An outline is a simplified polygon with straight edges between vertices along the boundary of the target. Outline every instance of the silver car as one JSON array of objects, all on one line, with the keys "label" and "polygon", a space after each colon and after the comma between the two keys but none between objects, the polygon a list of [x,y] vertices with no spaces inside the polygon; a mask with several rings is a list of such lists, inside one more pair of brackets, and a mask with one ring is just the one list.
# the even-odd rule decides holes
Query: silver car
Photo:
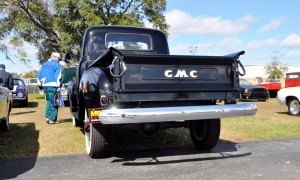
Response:
[{"label": "silver car", "polygon": [[12,103],[12,94],[10,90],[8,88],[0,86],[0,131],[8,131],[9,129],[9,116],[11,111]]}]

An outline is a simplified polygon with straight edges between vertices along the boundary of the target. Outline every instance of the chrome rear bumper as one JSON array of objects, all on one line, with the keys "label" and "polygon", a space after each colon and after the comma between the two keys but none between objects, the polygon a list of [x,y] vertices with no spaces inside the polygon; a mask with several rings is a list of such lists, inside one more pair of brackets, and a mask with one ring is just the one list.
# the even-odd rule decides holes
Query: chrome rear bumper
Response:
[{"label": "chrome rear bumper", "polygon": [[255,104],[229,104],[225,105],[216,105],[194,106],[166,107],[154,108],[144,108],[122,109],[115,109],[115,108],[103,110],[101,112],[98,120],[103,124],[119,124],[140,123],[163,122],[173,121],[188,120],[214,119],[218,118],[231,117],[247,116],[251,116],[256,114],[257,108]]}]

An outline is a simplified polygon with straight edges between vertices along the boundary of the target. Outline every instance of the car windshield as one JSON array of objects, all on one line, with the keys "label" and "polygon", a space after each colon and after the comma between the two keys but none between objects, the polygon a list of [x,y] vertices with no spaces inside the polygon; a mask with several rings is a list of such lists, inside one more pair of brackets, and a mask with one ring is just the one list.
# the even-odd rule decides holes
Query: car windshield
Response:
[{"label": "car windshield", "polygon": [[240,85],[253,85],[251,83],[244,79],[240,79]]},{"label": "car windshield", "polygon": [[266,80],[266,82],[280,82],[280,80],[276,79],[270,79]]},{"label": "car windshield", "polygon": [[25,85],[23,81],[20,79],[13,79],[13,85],[18,86],[24,86]]}]

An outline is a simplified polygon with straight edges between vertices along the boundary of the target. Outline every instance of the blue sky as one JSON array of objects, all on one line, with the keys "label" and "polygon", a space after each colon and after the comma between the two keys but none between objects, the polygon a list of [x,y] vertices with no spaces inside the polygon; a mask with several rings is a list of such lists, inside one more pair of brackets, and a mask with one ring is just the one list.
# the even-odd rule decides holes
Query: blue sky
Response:
[{"label": "blue sky", "polygon": [[[169,33],[169,46],[171,54],[198,55],[224,55],[243,50],[247,53],[240,57],[243,64],[266,64],[270,62],[275,55],[281,63],[292,65],[300,66],[300,13],[299,9],[300,5],[300,1],[295,0],[285,1],[263,0],[242,1],[237,0],[167,0],[166,18],[167,22],[170,26]],[[7,70],[11,72],[20,72],[24,70],[34,69],[38,67],[34,48],[28,48],[32,62],[30,66],[19,65],[14,65],[6,60],[0,60],[7,64]]]},{"label": "blue sky", "polygon": [[299,21],[300,13],[299,9],[300,1],[293,0],[289,1],[254,0],[250,1],[228,0],[224,1],[216,0],[168,0],[166,15],[167,21],[170,26],[169,46],[172,54],[192,54],[190,50],[198,55],[223,55],[242,50],[246,51],[245,55],[241,56],[241,61],[245,64],[266,64],[272,61],[272,57],[277,57],[280,62],[292,65],[300,66],[300,25]]}]

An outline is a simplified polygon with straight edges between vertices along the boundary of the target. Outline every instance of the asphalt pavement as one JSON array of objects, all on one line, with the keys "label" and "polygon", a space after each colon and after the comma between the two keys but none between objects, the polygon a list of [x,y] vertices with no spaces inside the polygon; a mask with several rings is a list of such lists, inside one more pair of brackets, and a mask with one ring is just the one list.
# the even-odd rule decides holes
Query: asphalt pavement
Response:
[{"label": "asphalt pavement", "polygon": [[206,152],[200,152],[195,150],[193,146],[184,146],[150,149],[140,149],[110,152],[105,158],[99,159],[92,159],[85,155],[56,156],[46,157],[36,157],[20,159],[6,160],[0,160],[0,179],[44,179],[74,180],[77,179],[105,179],[120,180],[124,179],[128,180],[139,179],[153,179],[157,180],[162,179],[197,180],[201,179],[218,180],[232,180],[236,179],[241,180],[245,179],[300,180],[300,138],[295,138],[291,139],[287,139],[256,141],[236,143],[232,142],[220,142],[212,151]]}]

